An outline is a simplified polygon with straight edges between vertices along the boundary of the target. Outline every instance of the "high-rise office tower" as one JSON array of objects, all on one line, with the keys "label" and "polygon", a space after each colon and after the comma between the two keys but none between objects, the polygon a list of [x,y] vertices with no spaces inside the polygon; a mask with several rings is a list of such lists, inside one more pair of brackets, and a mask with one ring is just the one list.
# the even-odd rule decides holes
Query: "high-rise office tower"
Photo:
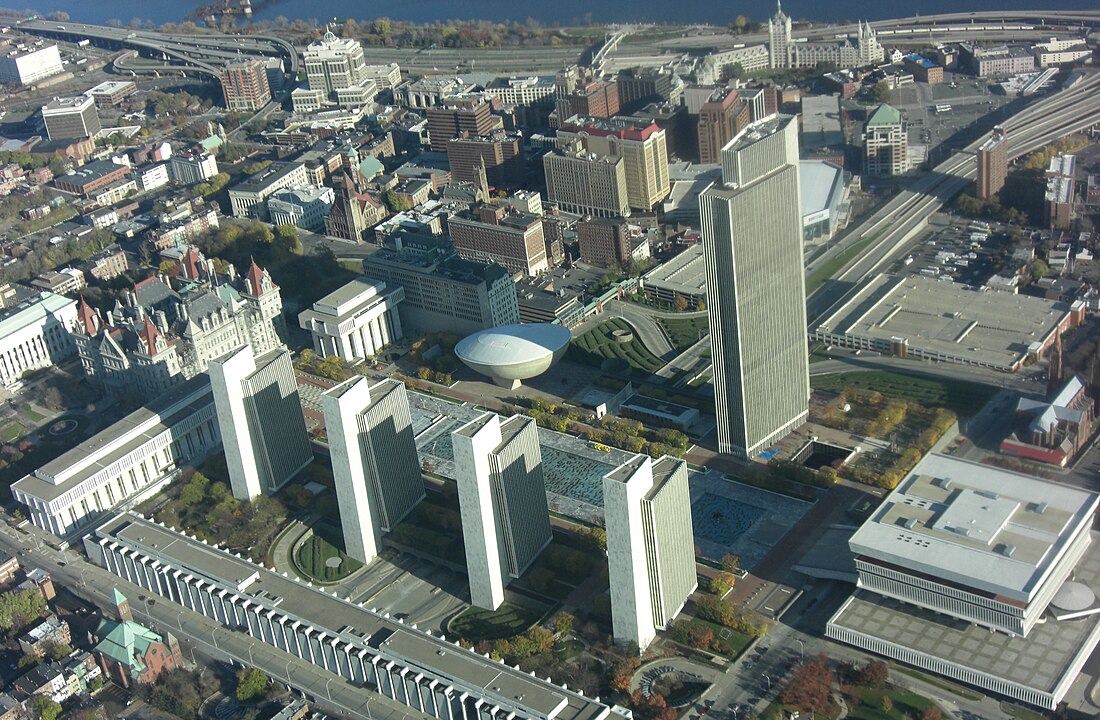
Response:
[{"label": "high-rise office tower", "polygon": [[227,62],[221,72],[220,80],[227,109],[234,111],[257,111],[271,100],[271,91],[267,75],[266,61],[253,57],[242,57]]},{"label": "high-rise office tower", "polygon": [[255,357],[250,345],[244,345],[210,362],[208,366],[233,495],[238,499],[251,499],[261,494],[277,491],[313,459],[301,406],[290,353],[285,347],[279,347]]},{"label": "high-rise office tower", "polygon": [[492,413],[486,413],[451,433],[472,602],[477,607],[494,610],[504,602],[504,588],[527,569],[551,539],[548,508],[543,481],[542,462],[536,424],[532,419],[518,415],[504,420]]},{"label": "high-rise office tower", "polygon": [[692,524],[686,465],[684,461],[666,456],[654,461],[647,456],[639,454],[603,477],[605,518],[614,639],[620,642],[635,642],[642,650],[655,638],[656,630],[668,627],[697,585]]},{"label": "high-rise office tower", "polygon": [[56,98],[43,106],[41,111],[48,135],[50,140],[94,137],[100,130],[102,126],[93,98],[84,95],[75,97]]},{"label": "high-rise office tower", "polygon": [[977,153],[977,189],[979,199],[986,199],[994,195],[1004,187],[1007,171],[1008,160],[1006,135],[1003,127],[997,125],[993,130],[992,137],[979,147]]},{"label": "high-rise office tower", "polygon": [[424,496],[424,487],[416,450],[408,401],[404,385],[398,380],[386,379],[372,386],[366,378],[359,376],[341,383],[323,393],[322,400],[346,554],[366,564],[376,557],[382,548],[382,534],[390,530],[407,515]]},{"label": "high-rise office tower", "polygon": [[720,452],[751,457],[804,422],[808,414],[809,380],[797,134],[797,123],[792,116],[775,115],[748,126],[722,150],[722,180],[708,187],[701,196],[700,205]]}]

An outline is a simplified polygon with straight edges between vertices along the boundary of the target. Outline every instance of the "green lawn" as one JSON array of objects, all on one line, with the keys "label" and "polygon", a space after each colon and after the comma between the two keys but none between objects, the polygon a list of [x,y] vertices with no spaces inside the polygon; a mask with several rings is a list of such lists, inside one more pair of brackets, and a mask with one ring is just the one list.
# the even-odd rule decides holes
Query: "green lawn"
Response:
[{"label": "green lawn", "polygon": [[[329,583],[341,580],[362,567],[360,562],[345,555],[342,549],[343,542],[338,529],[327,525],[323,525],[314,529],[314,534],[299,546],[295,554],[295,563],[299,570],[313,580],[325,583]],[[341,561],[338,567],[328,567],[327,560],[338,557]]]},{"label": "green lawn", "polygon": [[0,441],[7,442],[12,442],[20,438],[26,433],[26,429],[21,424],[14,422],[9,422],[0,427]]},{"label": "green lawn", "polygon": [[720,653],[731,659],[736,659],[753,640],[750,636],[725,627],[712,622],[695,617],[693,621],[710,627],[714,634],[714,639],[723,643],[729,648],[729,652],[724,653]]},{"label": "green lawn", "polygon": [[506,601],[497,611],[490,611],[471,606],[448,623],[450,631],[467,640],[475,643],[484,640],[492,640],[511,637],[524,632],[541,619],[545,611],[522,606]]},{"label": "green lawn", "polygon": [[[917,718],[925,708],[933,704],[932,701],[901,688],[877,689],[858,687],[850,687],[846,689],[846,694],[859,700],[858,705],[849,701],[850,707],[848,717],[858,720],[904,720],[908,718]],[[883,695],[889,695],[893,705],[889,712],[884,711],[882,701]]]},{"label": "green lawn", "polygon": [[657,322],[663,329],[675,349],[682,350],[687,348],[699,341],[709,330],[709,322],[706,316],[683,318],[658,318]]},{"label": "green lawn", "polygon": [[34,423],[40,423],[46,419],[46,416],[34,410],[28,405],[20,409],[20,414]]},{"label": "green lawn", "polygon": [[824,263],[808,276],[806,282],[806,291],[807,297],[811,295],[822,285],[849,262],[866,249],[874,240],[878,238],[880,233],[862,238],[846,248],[828,261]]},{"label": "green lawn", "polygon": [[855,371],[811,376],[811,386],[816,389],[841,391],[850,386],[877,391],[884,395],[918,403],[927,407],[942,407],[952,411],[961,417],[972,417],[998,392],[998,388],[988,385],[955,380],[918,377],[887,371]]},{"label": "green lawn", "polygon": [[665,363],[651,352],[636,338],[628,342],[617,342],[612,336],[613,331],[622,329],[633,333],[633,327],[622,318],[614,318],[598,325],[572,341],[574,357],[582,362],[598,366],[603,360],[611,358],[622,358],[635,370],[648,375],[652,374],[662,367]]},{"label": "green lawn", "polygon": [[[981,700],[982,696],[967,690],[960,686],[936,676],[906,666],[896,665],[890,669],[894,672],[898,672],[918,679],[926,683],[940,687],[954,694],[976,702]],[[1034,720],[1031,718],[1021,718],[1021,720]]]}]

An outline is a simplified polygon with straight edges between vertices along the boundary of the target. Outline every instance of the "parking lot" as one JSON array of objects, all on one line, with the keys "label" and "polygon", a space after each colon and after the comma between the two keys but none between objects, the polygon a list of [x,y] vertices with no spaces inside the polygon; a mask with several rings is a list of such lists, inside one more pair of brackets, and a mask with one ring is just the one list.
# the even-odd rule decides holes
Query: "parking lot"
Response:
[{"label": "parking lot", "polygon": [[[985,285],[995,272],[999,256],[1007,250],[1008,238],[1003,233],[991,232],[987,235],[982,228],[975,227],[969,219],[941,213],[933,217],[929,224],[929,229],[914,247],[908,256],[895,264],[892,271],[913,276],[917,274],[935,278],[944,278],[975,287]],[[991,231],[997,228],[990,226]]]}]

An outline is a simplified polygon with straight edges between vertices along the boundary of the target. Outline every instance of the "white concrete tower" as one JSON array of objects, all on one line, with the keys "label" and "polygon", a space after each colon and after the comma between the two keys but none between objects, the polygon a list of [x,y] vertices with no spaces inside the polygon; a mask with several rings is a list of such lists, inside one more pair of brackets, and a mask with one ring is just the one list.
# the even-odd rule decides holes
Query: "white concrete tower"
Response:
[{"label": "white concrete tower", "polygon": [[236,499],[249,500],[261,494],[276,491],[313,459],[289,351],[283,346],[254,357],[251,346],[244,345],[210,362],[208,367],[233,495]]},{"label": "white concrete tower", "polygon": [[657,630],[668,627],[697,585],[693,534],[687,478],[687,467],[684,461],[666,456],[656,461],[640,453],[603,478],[605,518],[614,639],[622,643],[634,642],[642,650],[654,639]]},{"label": "white concrete tower", "polygon": [[504,602],[504,587],[526,570],[550,541],[552,536],[543,480],[537,428],[532,419],[517,415],[502,421],[494,413],[487,413],[454,431],[452,441],[472,604],[478,607],[495,610]]},{"label": "white concrete tower", "polygon": [[327,390],[321,397],[330,449],[330,454],[346,554],[364,563],[370,563],[382,550],[382,536],[403,519],[425,495],[415,444],[408,401],[403,383],[396,380],[384,380],[372,386],[366,377],[358,376]]}]

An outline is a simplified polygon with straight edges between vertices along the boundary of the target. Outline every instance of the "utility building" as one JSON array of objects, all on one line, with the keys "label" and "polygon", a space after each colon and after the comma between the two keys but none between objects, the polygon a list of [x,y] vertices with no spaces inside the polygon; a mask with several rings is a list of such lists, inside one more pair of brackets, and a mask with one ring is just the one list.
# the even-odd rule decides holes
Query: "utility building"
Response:
[{"label": "utility building", "polygon": [[523,416],[514,416],[503,421],[494,413],[485,414],[452,432],[452,439],[472,605],[495,611],[504,601],[504,588],[527,569],[552,538],[543,478],[541,453],[535,421]]},{"label": "utility building", "polygon": [[416,450],[408,401],[403,383],[390,378],[372,386],[365,377],[358,376],[327,390],[322,396],[322,400],[346,554],[367,564],[378,555],[382,547],[382,534],[390,530],[407,515],[424,496],[424,487]]}]

